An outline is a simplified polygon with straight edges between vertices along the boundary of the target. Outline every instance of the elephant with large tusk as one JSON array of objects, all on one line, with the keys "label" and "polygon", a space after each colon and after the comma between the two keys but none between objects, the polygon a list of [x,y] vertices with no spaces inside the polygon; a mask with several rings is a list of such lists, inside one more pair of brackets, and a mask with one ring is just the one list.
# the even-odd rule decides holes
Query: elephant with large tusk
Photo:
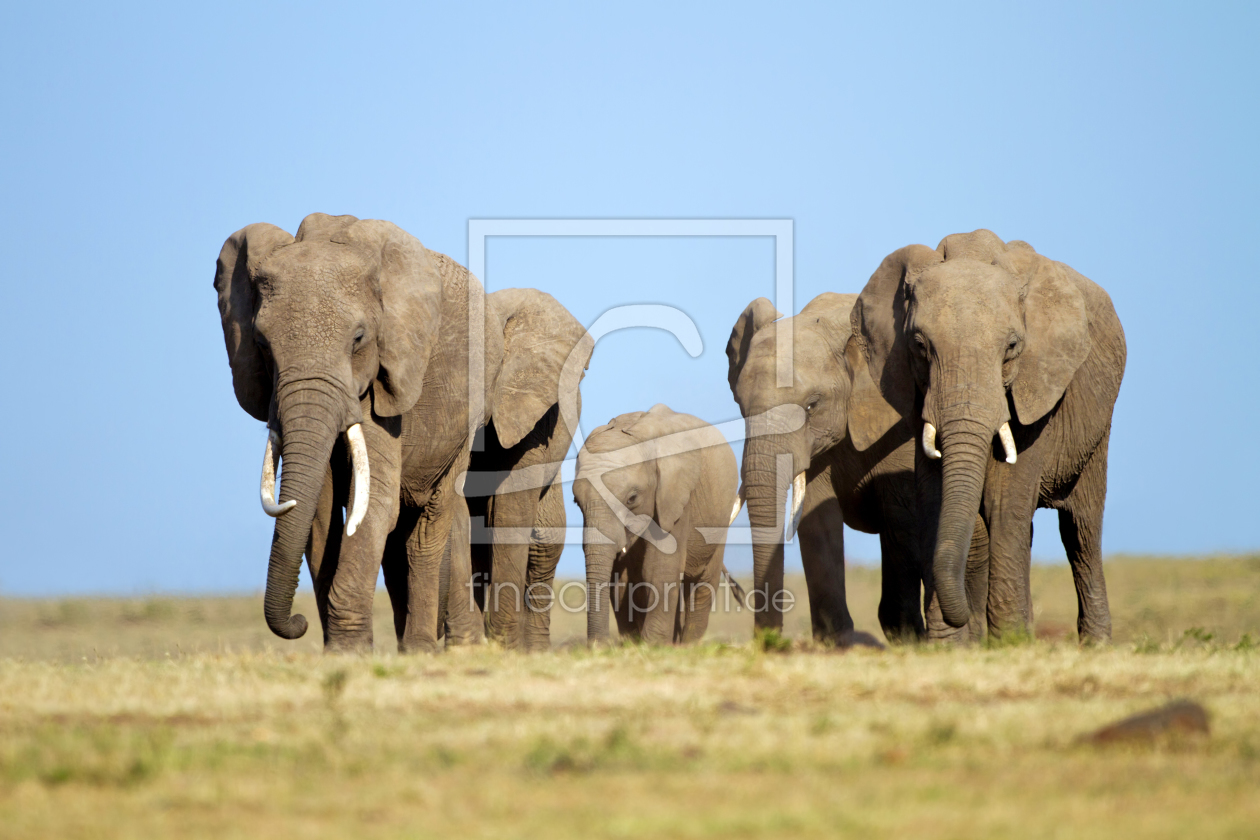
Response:
[{"label": "elephant with large tusk", "polygon": [[[218,258],[215,285],[236,397],[244,410],[268,425],[260,487],[263,510],[275,520],[264,606],[268,627],[285,639],[302,637],[308,622],[291,611],[301,557],[306,554],[328,650],[362,650],[372,647],[372,601],[381,568],[391,600],[400,651],[433,650],[449,629],[448,641],[476,641],[482,634],[482,618],[472,591],[469,508],[462,491],[476,429],[484,429],[486,441],[475,455],[482,470],[540,467],[541,480],[495,505],[481,500],[493,533],[529,534],[541,524],[564,526],[556,476],[572,436],[564,418],[579,417],[578,385],[593,346],[583,327],[548,294],[516,288],[487,295],[469,271],[388,222],[312,213],[293,236],[271,224],[250,224],[227,239]],[[489,574],[507,580],[553,577],[560,547],[527,539],[493,541]],[[489,634],[510,646],[545,645],[546,617],[525,618],[523,606],[507,602],[489,618]],[[469,403],[474,370],[482,380],[481,392]]]},{"label": "elephant with large tusk", "polygon": [[1101,556],[1101,532],[1111,420],[1126,363],[1124,332],[1106,291],[1074,270],[1044,257],[1023,241],[1004,242],[989,230],[948,236],[934,249],[914,244],[890,254],[872,276],[853,309],[852,322],[885,410],[879,416],[889,425],[909,422],[920,427],[921,449],[916,461],[925,557],[929,558],[928,626],[932,638],[959,638],[987,629],[995,634],[1031,630],[1030,563],[1032,514],[1037,507],[1056,508],[1078,595],[1078,631],[1081,641],[1106,641],[1111,628]]},{"label": "elephant with large tusk", "polygon": [[[752,301],[736,321],[727,347],[729,384],[746,424],[740,497],[746,501],[753,532],[754,580],[753,598],[757,628],[778,629],[783,619],[773,597],[783,586],[783,538],[798,535],[808,591],[814,639],[841,644],[850,642],[854,629],[845,589],[843,525],[881,535],[882,591],[878,614],[885,636],[894,641],[918,639],[925,631],[920,605],[921,581],[914,498],[914,443],[911,427],[882,406],[853,333],[849,315],[857,296],[824,292],[793,317],[784,319],[765,297]],[[790,353],[790,367],[782,364],[779,343]],[[792,500],[785,524],[784,513],[789,492]]]}]

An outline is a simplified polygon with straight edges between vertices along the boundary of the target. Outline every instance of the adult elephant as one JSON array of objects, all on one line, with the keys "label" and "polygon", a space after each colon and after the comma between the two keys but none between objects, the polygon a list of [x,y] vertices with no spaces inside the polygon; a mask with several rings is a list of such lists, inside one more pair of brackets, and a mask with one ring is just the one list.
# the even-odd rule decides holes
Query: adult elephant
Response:
[{"label": "adult elephant", "polygon": [[721,580],[726,533],[738,487],[738,471],[730,446],[719,431],[700,419],[659,404],[649,410],[620,415],[589,434],[578,457],[574,497],[583,514],[587,585],[588,643],[608,641],[610,611],[616,614],[620,635],[654,644],[698,642],[704,635]]},{"label": "adult elephant", "polygon": [[[784,512],[788,489],[792,489],[791,527],[798,530],[815,639],[844,644],[852,640],[853,624],[846,602],[842,525],[881,535],[882,591],[878,616],[889,640],[911,640],[923,635],[924,625],[920,607],[921,571],[916,534],[913,437],[910,425],[885,406],[871,380],[849,320],[857,295],[825,293],[815,298],[796,316],[784,319],[766,298],[754,300],[736,321],[727,346],[729,384],[746,423],[740,496],[745,499],[754,535],[754,594],[750,594],[759,630],[782,627],[782,611],[774,595],[782,589]],[[777,348],[781,342],[792,351],[785,366]]]},{"label": "adult elephant", "polygon": [[[498,451],[522,457],[517,445],[527,440],[527,459],[558,465],[569,443],[569,429],[556,421],[562,402],[569,418],[577,415],[577,387],[591,348],[582,326],[548,295],[528,289],[485,295],[479,281],[461,266],[388,222],[312,213],[293,236],[271,224],[253,224],[228,237],[219,256],[215,284],[236,397],[244,410],[269,426],[261,490],[264,509],[276,518],[265,596],[265,616],[271,631],[288,640],[303,636],[308,621],[291,611],[302,554],[307,554],[327,650],[360,650],[372,647],[372,603],[379,569],[383,569],[401,651],[434,650],[447,623],[460,641],[480,635],[475,607],[461,590],[470,577],[467,510],[458,484],[469,462],[472,430],[487,423],[494,429]],[[537,482],[532,504],[516,505],[494,526],[531,529],[541,512],[554,516],[547,499],[559,495],[553,480]],[[522,609],[507,608],[488,622],[491,634],[511,645],[524,640]],[[495,553],[504,577],[525,577],[530,555],[528,547]],[[470,371],[483,372],[482,410],[470,406]],[[277,500],[274,472],[282,459],[283,471]],[[576,351],[581,364],[564,365]]]},{"label": "adult elephant", "polygon": [[1111,420],[1125,365],[1126,349],[1122,327],[1105,290],[1072,269],[1038,254],[1024,241],[1005,242],[987,229],[945,237],[935,250],[915,244],[889,254],[867,284],[852,312],[854,332],[861,337],[870,374],[898,422],[913,421],[922,444],[915,458],[926,550],[931,556],[928,620],[932,636],[945,637],[966,626],[973,611],[985,610],[990,633],[1026,632],[1031,628],[1030,563],[1032,514],[1038,506],[1056,509],[1078,596],[1078,635],[1083,642],[1109,640],[1111,627],[1101,556],[1101,532]]}]

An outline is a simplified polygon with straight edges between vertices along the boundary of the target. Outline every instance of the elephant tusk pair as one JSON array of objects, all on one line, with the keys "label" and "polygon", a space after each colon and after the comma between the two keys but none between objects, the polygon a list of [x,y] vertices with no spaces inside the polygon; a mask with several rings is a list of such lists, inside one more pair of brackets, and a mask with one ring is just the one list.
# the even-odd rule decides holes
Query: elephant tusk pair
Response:
[{"label": "elephant tusk pair", "polygon": [[[805,492],[806,481],[805,473],[801,472],[794,480],[791,486],[792,493],[791,514],[788,528],[787,537],[788,541],[793,537],[799,525]],[[733,524],[745,503],[745,487],[741,484],[733,505],[728,526]]]},{"label": "elephant tusk pair", "polygon": [[[1011,430],[1008,422],[1004,422],[999,428],[997,433],[1003,447],[1006,463],[1014,465],[1017,461],[1017,453]],[[943,455],[936,447],[935,443],[936,437],[936,428],[930,423],[925,422],[922,437],[922,447],[925,455],[931,459],[940,459]]]},{"label": "elephant tusk pair", "polygon": [[[353,481],[351,491],[352,503],[346,530],[346,535],[351,537],[366,516],[370,493],[370,471],[366,445],[360,424],[354,424],[347,429],[346,433],[349,444],[353,467]],[[294,498],[277,505],[275,497],[276,469],[280,461],[280,436],[269,428],[262,469],[260,492],[262,506],[266,514],[272,517],[279,517],[294,508],[298,503]]]}]

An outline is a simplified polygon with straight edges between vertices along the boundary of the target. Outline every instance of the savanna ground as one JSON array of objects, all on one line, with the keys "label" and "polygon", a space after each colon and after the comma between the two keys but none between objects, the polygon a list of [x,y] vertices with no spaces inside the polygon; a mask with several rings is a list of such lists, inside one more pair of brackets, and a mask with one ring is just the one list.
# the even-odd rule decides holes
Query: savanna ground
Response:
[{"label": "savanna ground", "polygon": [[[26,837],[703,837],[1254,837],[1260,834],[1260,556],[1190,560],[1112,558],[1107,567],[1116,639],[1106,650],[1078,650],[1074,639],[1075,600],[1067,567],[1033,569],[1038,641],[967,649],[824,650],[810,645],[804,599],[788,617],[785,640],[752,642],[749,613],[715,616],[708,643],[689,650],[654,650],[628,646],[590,653],[579,643],[585,617],[555,610],[556,652],[528,657],[480,647],[429,657],[321,658],[317,633],[290,644],[270,636],[262,622],[260,597],[45,600],[0,600],[0,837]],[[1176,698],[1197,699],[1211,714],[1211,734],[1104,748],[1077,743],[1081,733]],[[859,628],[876,632],[877,570],[851,567],[849,598]],[[377,646],[393,649],[384,596],[378,600]],[[309,595],[298,609],[315,618]]]}]

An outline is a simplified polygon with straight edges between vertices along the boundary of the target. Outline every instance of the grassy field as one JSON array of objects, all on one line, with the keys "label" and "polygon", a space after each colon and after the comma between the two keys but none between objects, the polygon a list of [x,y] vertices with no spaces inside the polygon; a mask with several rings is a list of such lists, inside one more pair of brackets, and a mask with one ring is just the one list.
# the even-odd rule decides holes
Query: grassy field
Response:
[{"label": "grassy field", "polygon": [[[709,644],[685,651],[622,647],[590,653],[580,643],[584,616],[556,610],[554,653],[524,657],[481,647],[430,657],[323,658],[315,634],[290,644],[270,636],[262,622],[260,597],[0,601],[0,837],[580,837],[825,836],[1012,837],[1256,837],[1260,815],[1260,557],[1186,560],[1114,558],[1107,565],[1117,643],[1104,650],[1077,650],[1070,574],[1065,567],[1037,567],[1033,578],[1038,641],[1009,647],[828,651],[804,643],[809,618],[802,605],[788,616],[789,652],[751,643],[749,614],[715,615]],[[1083,745],[1077,737],[1115,719],[1182,697],[1200,701],[1211,714],[1212,733],[1109,748]],[[850,602],[859,628],[874,632],[878,574],[850,569]],[[378,647],[393,649],[383,596],[377,622]]]}]

